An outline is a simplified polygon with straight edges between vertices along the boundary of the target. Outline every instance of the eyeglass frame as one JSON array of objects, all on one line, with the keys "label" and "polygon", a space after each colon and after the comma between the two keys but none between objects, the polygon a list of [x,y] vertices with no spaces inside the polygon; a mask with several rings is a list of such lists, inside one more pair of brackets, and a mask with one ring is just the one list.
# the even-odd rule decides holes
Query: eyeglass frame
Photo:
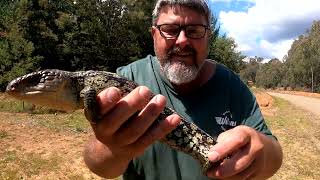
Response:
[{"label": "eyeglass frame", "polygon": [[[185,32],[185,36],[188,38],[193,39],[202,39],[205,35],[208,29],[210,29],[210,27],[208,25],[198,24],[183,25],[175,24],[168,24],[164,23],[166,24],[154,25],[153,27],[157,28],[159,30],[160,34],[163,38],[170,39],[174,39],[178,38],[182,30],[186,31]],[[171,38],[170,37],[166,37],[163,33],[161,29],[160,31],[161,26],[163,26],[164,25],[174,25],[179,26],[179,33],[177,33],[177,35]],[[188,32],[187,34],[186,28],[190,26],[201,26],[205,28],[205,30],[202,36],[198,38],[188,37]]]}]

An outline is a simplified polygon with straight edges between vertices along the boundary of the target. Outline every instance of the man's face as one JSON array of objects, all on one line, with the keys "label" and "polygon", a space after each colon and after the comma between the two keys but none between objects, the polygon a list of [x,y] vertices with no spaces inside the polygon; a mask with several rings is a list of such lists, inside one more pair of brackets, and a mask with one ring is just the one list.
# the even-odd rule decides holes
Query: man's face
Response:
[{"label": "man's face", "polygon": [[[182,30],[179,35],[175,38],[166,38],[161,36],[159,29],[152,27],[152,33],[154,41],[154,45],[155,53],[158,58],[161,68],[162,73],[168,78],[170,82],[178,85],[183,84],[190,82],[196,78],[199,72],[203,65],[208,53],[208,47],[209,31],[206,32],[203,38],[196,39],[188,38],[186,34],[186,30]],[[207,25],[206,17],[201,15],[195,11],[188,8],[183,7],[179,6],[165,6],[161,11],[156,25],[169,24],[174,24],[182,26],[191,25]]]}]

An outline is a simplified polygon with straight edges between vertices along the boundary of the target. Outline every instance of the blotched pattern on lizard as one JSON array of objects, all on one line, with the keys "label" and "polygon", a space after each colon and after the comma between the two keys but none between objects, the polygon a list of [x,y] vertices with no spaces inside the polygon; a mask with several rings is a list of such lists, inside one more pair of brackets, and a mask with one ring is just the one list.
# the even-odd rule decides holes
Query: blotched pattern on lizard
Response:
[{"label": "blotched pattern on lizard", "polygon": [[[98,106],[95,100],[97,94],[107,87],[116,87],[120,89],[123,95],[126,95],[139,85],[125,78],[118,76],[117,74],[104,71],[85,71],[71,72],[54,69],[40,71],[31,73],[15,79],[9,83],[6,89],[6,92],[15,98],[30,102],[34,104],[46,106],[53,108],[67,111],[71,111],[84,108],[87,119],[93,123],[97,123],[100,118],[98,111]],[[208,160],[207,155],[211,147],[216,143],[215,139],[210,136],[194,124],[187,121],[180,115],[182,119],[181,123],[170,133],[165,136],[161,141],[176,150],[184,152],[190,155],[199,161],[202,166],[202,169],[204,173],[214,165]],[[165,107],[164,111],[158,116],[157,121],[162,121],[169,115],[176,113],[172,109]]]}]

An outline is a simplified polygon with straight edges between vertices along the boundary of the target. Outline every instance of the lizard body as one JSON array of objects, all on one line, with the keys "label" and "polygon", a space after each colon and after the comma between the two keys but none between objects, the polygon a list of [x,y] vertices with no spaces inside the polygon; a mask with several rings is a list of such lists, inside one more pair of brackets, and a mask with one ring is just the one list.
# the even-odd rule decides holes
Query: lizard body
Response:
[{"label": "lizard body", "polygon": [[[126,95],[139,85],[138,84],[125,78],[118,76],[117,74],[104,71],[82,71],[72,72],[53,69],[47,69],[49,70],[38,71],[19,77],[9,83],[5,91],[12,96],[18,99],[30,102],[34,104],[51,107],[52,108],[67,111],[71,111],[84,108],[85,114],[88,120],[92,122],[95,122],[99,120],[98,106],[95,100],[97,94],[107,87],[116,87],[120,89],[123,95]],[[187,153],[199,161],[202,166],[202,169],[204,173],[214,165],[208,159],[207,155],[211,147],[216,143],[215,139],[210,136],[194,124],[187,121],[180,115],[183,119],[176,128],[162,139],[160,141],[168,145],[173,149]],[[176,113],[171,109],[166,106],[162,113],[158,116],[157,121],[161,121],[171,114]]]}]

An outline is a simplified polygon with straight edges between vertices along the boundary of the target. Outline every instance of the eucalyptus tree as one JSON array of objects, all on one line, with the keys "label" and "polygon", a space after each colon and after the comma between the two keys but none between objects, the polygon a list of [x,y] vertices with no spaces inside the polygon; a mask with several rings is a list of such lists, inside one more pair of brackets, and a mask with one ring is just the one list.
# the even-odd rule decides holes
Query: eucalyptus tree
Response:
[{"label": "eucalyptus tree", "polygon": [[285,62],[287,72],[285,77],[288,79],[288,85],[295,88],[306,88],[311,90],[309,91],[315,91],[320,92],[320,75],[316,72],[320,72],[320,49],[319,51],[320,45],[320,21],[314,21],[312,27],[304,35],[300,35],[298,39],[294,41],[292,45],[290,50],[288,51],[288,55]]}]

